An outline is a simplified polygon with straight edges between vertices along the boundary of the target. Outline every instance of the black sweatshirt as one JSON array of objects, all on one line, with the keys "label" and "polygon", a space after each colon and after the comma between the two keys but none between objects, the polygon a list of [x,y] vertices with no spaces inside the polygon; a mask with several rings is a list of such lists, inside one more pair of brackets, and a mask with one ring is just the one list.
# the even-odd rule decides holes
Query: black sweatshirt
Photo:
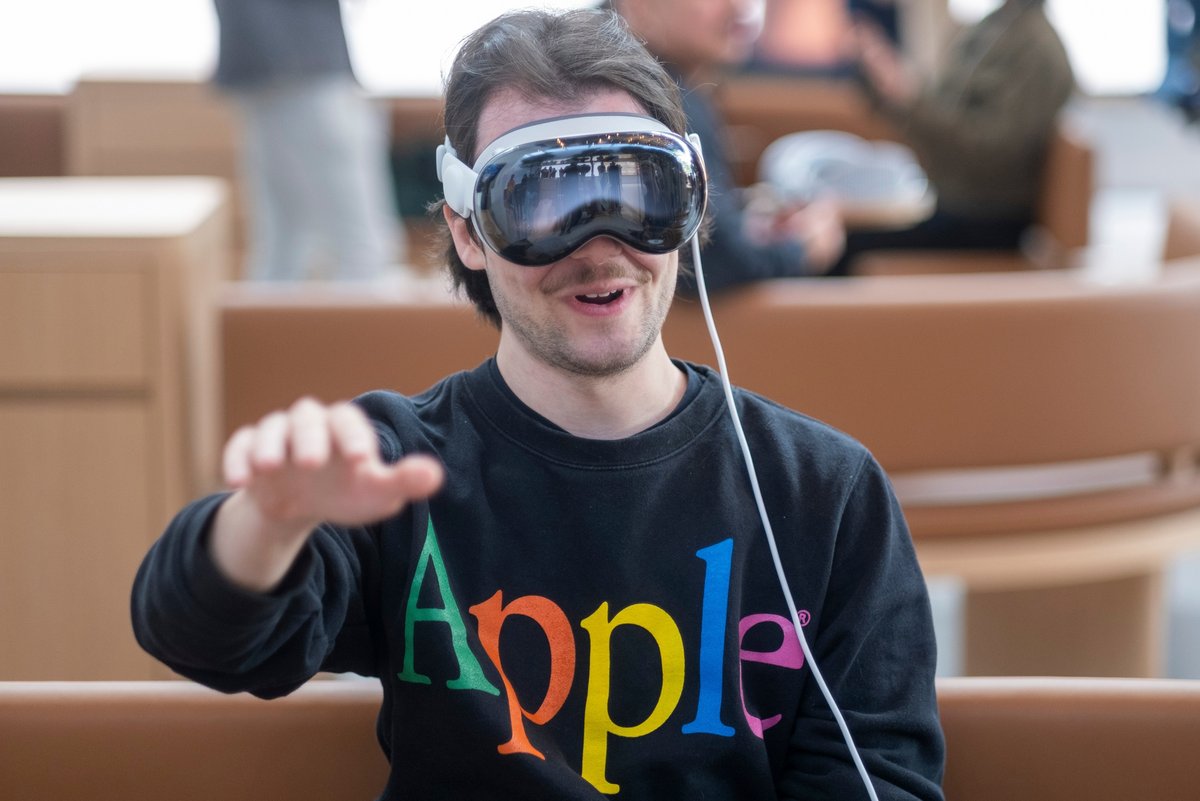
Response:
[{"label": "black sweatshirt", "polygon": [[[321,525],[278,591],[265,596],[241,591],[222,579],[203,543],[221,495],[198,501],[182,511],[146,557],[133,590],[133,624],[142,646],[178,672],[211,687],[269,697],[289,693],[321,669],[380,677],[385,695],[377,732],[392,769],[383,799],[680,799],[855,799],[867,797],[791,626],[716,374],[688,364],[689,392],[671,418],[618,442],[586,440],[565,433],[518,402],[490,361],[411,398],[380,391],[358,399],[378,428],[385,460],[416,452],[432,453],[446,464],[447,482],[437,496],[375,526],[347,529]],[[900,510],[880,468],[861,445],[830,428],[748,392],[735,392],[783,563],[815,659],[849,724],[881,799],[940,799],[943,747],[934,692],[935,649],[926,590]]]}]

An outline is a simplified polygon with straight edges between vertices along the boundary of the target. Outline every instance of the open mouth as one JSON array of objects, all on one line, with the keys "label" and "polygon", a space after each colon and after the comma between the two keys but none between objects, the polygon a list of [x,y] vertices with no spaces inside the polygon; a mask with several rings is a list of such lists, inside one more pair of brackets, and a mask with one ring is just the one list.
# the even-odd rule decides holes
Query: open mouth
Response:
[{"label": "open mouth", "polygon": [[623,295],[624,290],[619,289],[608,293],[579,295],[575,296],[579,302],[598,305],[604,305],[613,302]]}]

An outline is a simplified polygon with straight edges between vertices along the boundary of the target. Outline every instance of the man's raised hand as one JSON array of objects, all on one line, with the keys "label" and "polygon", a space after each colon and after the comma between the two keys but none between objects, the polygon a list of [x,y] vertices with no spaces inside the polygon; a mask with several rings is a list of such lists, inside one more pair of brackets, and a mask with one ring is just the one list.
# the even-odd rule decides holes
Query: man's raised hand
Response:
[{"label": "man's raised hand", "polygon": [[223,457],[224,479],[237,492],[226,501],[217,515],[210,541],[210,552],[221,571],[232,581],[251,590],[268,591],[278,584],[318,523],[325,521],[346,525],[370,524],[398,513],[408,502],[425,499],[437,490],[443,479],[443,468],[433,457],[411,455],[390,466],[381,462],[376,433],[364,413],[349,402],[325,406],[311,399],[302,399],[287,410],[269,414],[258,423],[238,430],[227,443]]}]

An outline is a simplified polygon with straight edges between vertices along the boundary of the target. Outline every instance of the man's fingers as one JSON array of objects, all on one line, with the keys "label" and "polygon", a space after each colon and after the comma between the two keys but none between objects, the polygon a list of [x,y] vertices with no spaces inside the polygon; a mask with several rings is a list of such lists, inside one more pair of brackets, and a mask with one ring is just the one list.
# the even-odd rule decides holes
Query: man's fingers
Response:
[{"label": "man's fingers", "polygon": [[250,456],[252,469],[257,470],[271,470],[279,467],[284,463],[287,453],[289,418],[287,414],[282,412],[273,412],[262,419],[254,430],[252,448]]},{"label": "man's fingers", "polygon": [[390,491],[403,498],[405,502],[420,500],[427,498],[437,491],[444,481],[444,469],[439,461],[429,456],[418,454],[404,458],[392,465],[381,467],[377,475]]},{"label": "man's fingers", "polygon": [[228,441],[222,459],[225,480],[232,488],[254,488],[256,503],[275,509],[271,514],[310,517],[354,524],[389,516],[409,502],[429,497],[442,485],[444,470],[436,459],[422,455],[409,456],[390,466],[380,460],[377,433],[363,410],[347,402],[327,407],[308,397],[296,402],[288,411],[270,413],[257,424],[239,429]]},{"label": "man's fingers", "polygon": [[350,461],[357,461],[378,456],[378,443],[377,436],[370,422],[360,408],[350,403],[340,403],[329,408],[328,415],[329,426],[332,438],[332,444],[343,457]]},{"label": "man's fingers", "polygon": [[311,398],[302,398],[293,405],[289,411],[290,425],[290,440],[291,458],[298,467],[311,469],[320,467],[328,461],[331,448],[331,434],[326,408]]},{"label": "man's fingers", "polygon": [[252,473],[250,461],[250,455],[254,440],[254,428],[244,425],[231,436],[225,447],[222,457],[224,480],[230,486],[238,489],[247,483]]}]

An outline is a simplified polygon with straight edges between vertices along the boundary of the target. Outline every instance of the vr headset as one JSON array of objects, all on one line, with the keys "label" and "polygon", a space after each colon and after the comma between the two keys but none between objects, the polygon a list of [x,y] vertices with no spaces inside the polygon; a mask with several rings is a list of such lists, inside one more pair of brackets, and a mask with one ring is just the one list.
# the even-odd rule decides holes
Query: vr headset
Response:
[{"label": "vr headset", "polygon": [[524,266],[542,266],[562,259],[597,236],[610,236],[644,253],[665,254],[682,247],[696,232],[704,217],[708,192],[698,136],[680,137],[657,119],[633,114],[589,114],[548,119],[513,129],[487,145],[471,169],[460,160],[448,140],[437,148],[437,168],[447,204],[459,215],[470,220],[481,241],[504,259]]}]

